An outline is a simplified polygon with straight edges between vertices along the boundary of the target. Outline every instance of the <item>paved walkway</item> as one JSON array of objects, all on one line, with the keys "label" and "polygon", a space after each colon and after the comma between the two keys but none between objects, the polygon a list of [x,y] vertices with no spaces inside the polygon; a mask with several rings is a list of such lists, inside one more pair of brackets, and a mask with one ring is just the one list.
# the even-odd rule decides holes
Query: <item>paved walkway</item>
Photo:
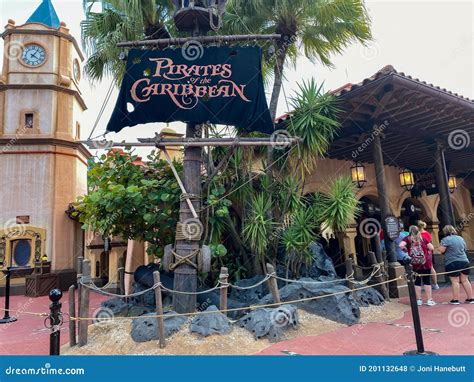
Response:
[{"label": "paved walkway", "polygon": [[[402,319],[385,323],[363,323],[317,336],[307,336],[277,343],[264,350],[261,354],[272,355],[297,354],[316,355],[398,355],[408,350],[416,349],[416,345],[412,325],[411,312],[407,311]],[[474,354],[474,305],[463,304],[458,306],[439,304],[433,307],[422,306],[420,311],[426,350],[434,351],[440,354]],[[49,351],[49,330],[44,327],[44,317],[20,314],[17,322],[0,325],[0,354],[31,355],[47,355]],[[48,297],[31,298],[22,296],[12,296],[11,301],[11,309],[27,312],[48,312],[49,302]],[[451,297],[449,287],[434,292],[434,299],[439,302],[449,301]],[[91,293],[90,315],[99,307],[100,303],[106,297]],[[68,342],[68,324],[61,329],[61,344]],[[63,311],[67,312],[67,291],[62,298]],[[408,298],[400,299],[401,303],[408,304]],[[0,298],[0,307],[4,307],[4,299]]]},{"label": "paved walkway", "polygon": [[[261,354],[269,355],[286,354],[319,355],[400,355],[406,351],[416,349],[416,343],[412,323],[411,310],[405,313],[404,317],[398,320],[384,323],[364,323],[316,336],[301,337],[277,343],[264,350]],[[434,300],[441,303],[433,307],[421,306],[420,311],[425,350],[433,351],[442,355],[474,355],[474,305],[465,304],[457,305],[446,304],[451,298],[450,287],[445,287],[439,290],[433,291]],[[401,298],[399,302],[409,305],[409,298]]]},{"label": "paved walkway", "polygon": [[[5,324],[0,324],[0,355],[49,355],[49,340],[50,330],[44,326],[45,318],[28,314],[19,314],[16,322]],[[49,312],[49,307],[50,301],[48,296],[44,296],[36,298],[21,296],[12,296],[10,300],[10,309],[14,311],[25,312],[36,312],[40,313]],[[107,298],[92,292],[90,295],[90,315],[100,306],[100,302]],[[61,327],[61,345],[67,343],[69,339],[68,323]],[[64,292],[61,302],[63,303],[62,312],[68,312],[68,292]],[[4,308],[4,297],[0,298],[0,307]],[[64,320],[68,321],[67,315],[64,315]],[[0,311],[2,318],[4,312]]]}]

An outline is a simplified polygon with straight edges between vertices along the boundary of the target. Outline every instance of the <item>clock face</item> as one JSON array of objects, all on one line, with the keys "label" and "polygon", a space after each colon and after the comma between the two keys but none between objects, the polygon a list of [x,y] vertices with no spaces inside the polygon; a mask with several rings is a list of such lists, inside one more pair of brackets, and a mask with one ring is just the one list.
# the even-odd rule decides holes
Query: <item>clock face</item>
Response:
[{"label": "clock face", "polygon": [[25,47],[21,58],[23,62],[27,65],[34,67],[39,66],[45,62],[46,58],[46,53],[44,48],[36,44],[32,44]]},{"label": "clock face", "polygon": [[80,65],[78,60],[76,58],[73,63],[73,75],[76,81],[79,82],[81,77]]}]

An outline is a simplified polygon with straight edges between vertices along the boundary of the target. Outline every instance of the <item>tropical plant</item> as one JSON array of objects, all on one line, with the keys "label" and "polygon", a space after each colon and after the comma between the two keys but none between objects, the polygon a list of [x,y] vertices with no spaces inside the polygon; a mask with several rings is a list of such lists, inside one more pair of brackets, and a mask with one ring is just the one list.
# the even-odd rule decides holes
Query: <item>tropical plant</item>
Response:
[{"label": "tropical plant", "polygon": [[[99,81],[109,74],[120,85],[125,71],[125,61],[119,57],[122,51],[116,44],[120,42],[154,38],[154,39],[171,37],[168,31],[172,28],[171,16],[173,8],[172,0],[83,0],[84,10],[87,18],[81,23],[83,45],[88,57],[85,67],[85,72],[92,81]],[[97,5],[101,6],[100,12],[95,11]]]},{"label": "tropical plant", "polygon": [[273,74],[274,82],[270,104],[271,117],[276,118],[277,107],[282,85],[285,64],[288,58],[294,63],[302,50],[306,57],[313,61],[318,59],[323,65],[332,66],[331,55],[335,53],[342,53],[343,49],[355,41],[365,42],[371,39],[370,22],[363,0],[250,0],[246,1],[236,0],[230,0],[227,5],[226,14],[223,25],[224,31],[230,33],[275,33],[282,34],[284,38],[276,41],[274,53],[269,59],[273,67]]},{"label": "tropical plant", "polygon": [[[150,244],[148,250],[150,255],[160,256],[163,252],[164,245],[174,242],[174,235],[179,209],[179,187],[167,163],[159,158],[155,153],[149,155],[146,167],[136,164],[137,156],[130,152],[110,151],[98,158],[93,158],[89,161],[88,182],[88,194],[78,198],[74,206],[76,210],[75,214],[83,224],[83,229],[90,230],[101,236],[118,236],[123,238],[147,242]],[[182,164],[175,163],[176,168],[181,172]]]}]

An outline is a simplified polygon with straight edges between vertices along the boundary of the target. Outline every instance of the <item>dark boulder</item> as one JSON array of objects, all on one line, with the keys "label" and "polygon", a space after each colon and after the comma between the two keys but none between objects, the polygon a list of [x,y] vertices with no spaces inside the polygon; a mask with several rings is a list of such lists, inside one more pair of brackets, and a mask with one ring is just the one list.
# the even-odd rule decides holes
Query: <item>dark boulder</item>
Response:
[{"label": "dark boulder", "polygon": [[[323,246],[320,243],[314,242],[309,245],[309,250],[311,253],[314,260],[311,266],[308,270],[308,276],[312,278],[317,278],[321,276],[326,276],[332,278],[336,278],[337,276],[333,263],[331,259],[324,250]],[[304,274],[302,270],[301,274]]]},{"label": "dark boulder", "polygon": [[[158,326],[156,317],[156,313],[149,313],[133,320],[132,322],[131,337],[136,342],[145,342],[153,340],[158,340]],[[184,316],[177,316],[165,317],[168,315],[176,314],[176,312],[170,311],[165,313],[164,321],[165,331],[165,336],[169,338],[173,333],[178,332],[188,319]]]},{"label": "dark boulder", "polygon": [[[231,288],[230,298],[244,304],[252,304],[259,301],[263,296],[269,293],[267,282],[265,282],[257,286],[249,289],[245,289]],[[264,275],[257,275],[249,279],[243,279],[235,282],[234,284],[238,287],[245,288],[249,287],[258,283],[264,279]]]},{"label": "dark boulder", "polygon": [[243,316],[239,321],[239,326],[244,328],[251,332],[254,336],[256,340],[267,336],[271,342],[276,342],[284,339],[284,331],[290,328],[296,328],[299,323],[298,313],[296,307],[293,305],[285,305],[274,309],[266,308],[258,308]]},{"label": "dark boulder", "polygon": [[[351,294],[351,290],[339,283],[321,282],[314,282],[315,280],[307,278],[303,278],[298,281],[310,281],[305,283],[292,283],[280,289],[280,297],[282,301],[289,301],[339,293],[336,295],[294,303],[297,307],[334,321],[348,325],[352,325],[358,323],[360,319],[360,310],[358,304]],[[273,302],[272,295],[266,295],[259,303],[264,304]]]},{"label": "dark boulder", "polygon": [[[198,306],[197,310],[201,311],[212,305],[219,306],[220,302],[220,295],[218,291],[214,291],[209,293],[201,294],[197,296]],[[249,304],[235,300],[229,297],[227,301],[227,305],[228,309],[236,309],[240,310],[234,310],[227,312],[227,316],[231,319],[235,320],[243,316],[249,309],[240,309],[238,308],[243,308],[248,307]]]},{"label": "dark boulder", "polygon": [[101,302],[101,307],[108,309],[112,312],[114,316],[127,316],[129,310],[133,305],[124,301],[123,299],[119,298],[112,298]]},{"label": "dark boulder", "polygon": [[210,313],[198,315],[193,319],[190,327],[190,331],[201,335],[206,337],[213,334],[227,334],[231,332],[232,328],[229,320],[224,314],[220,313],[218,309],[215,305],[211,305],[204,311],[209,312],[213,312],[215,313]]},{"label": "dark boulder", "polygon": [[[365,288],[367,289],[358,290],[354,291],[354,297],[361,307],[367,307],[370,305],[376,305],[378,306],[384,304],[384,297],[376,289],[372,288]],[[363,285],[356,285],[355,288],[359,288]]]}]

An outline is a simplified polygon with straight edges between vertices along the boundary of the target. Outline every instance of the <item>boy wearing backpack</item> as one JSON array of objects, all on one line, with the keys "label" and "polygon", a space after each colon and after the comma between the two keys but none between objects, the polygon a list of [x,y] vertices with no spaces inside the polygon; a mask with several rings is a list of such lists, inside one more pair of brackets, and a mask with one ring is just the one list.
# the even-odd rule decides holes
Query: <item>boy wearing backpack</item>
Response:
[{"label": "boy wearing backpack", "polygon": [[410,226],[408,235],[400,242],[399,246],[402,250],[407,252],[414,270],[417,275],[415,279],[415,288],[417,300],[417,304],[420,306],[423,302],[421,292],[421,282],[423,282],[424,287],[427,297],[426,305],[431,306],[437,305],[432,299],[431,276],[432,260],[431,253],[433,253],[434,249],[433,245],[421,235],[420,229],[416,226]]}]

